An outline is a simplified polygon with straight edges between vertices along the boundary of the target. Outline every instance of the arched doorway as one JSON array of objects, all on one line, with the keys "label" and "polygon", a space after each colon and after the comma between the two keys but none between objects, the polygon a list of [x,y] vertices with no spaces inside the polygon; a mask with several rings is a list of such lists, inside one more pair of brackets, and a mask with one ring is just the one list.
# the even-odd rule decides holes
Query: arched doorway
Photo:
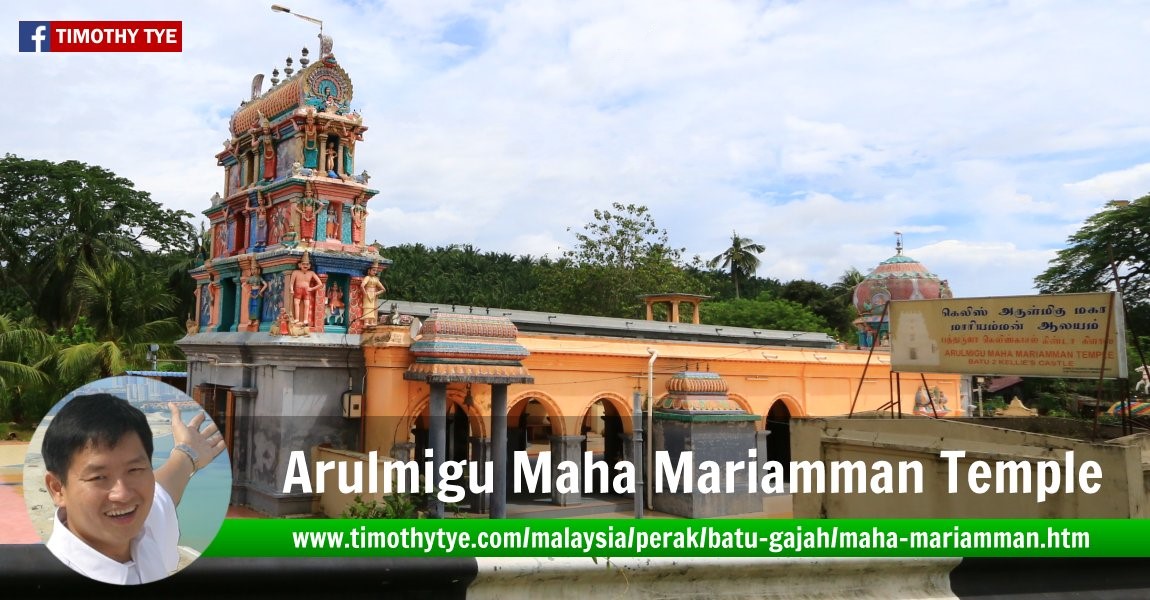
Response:
[{"label": "arched doorway", "polygon": [[[624,424],[618,409],[609,399],[600,398],[589,406],[579,422],[579,433],[584,436],[581,449],[584,453],[591,452],[594,462],[605,462],[609,476],[614,474],[615,465],[624,460]],[[611,491],[609,485],[602,489],[597,484],[593,489],[583,490],[587,493],[607,493]],[[596,479],[595,484],[602,483]]]},{"label": "arched doorway", "polygon": [[[507,427],[507,453],[509,464],[516,464],[516,452],[526,452],[526,460],[534,467],[540,452],[551,452],[551,437],[562,435],[563,429],[559,415],[552,412],[550,404],[530,395],[525,395],[513,401],[508,410]],[[539,502],[547,497],[541,493],[516,493],[514,485],[514,471],[510,466],[507,470],[507,498],[516,502]]]},{"label": "arched doorway", "polygon": [[[791,418],[791,414],[785,403],[781,400],[776,400],[771,406],[766,417],[766,428],[769,433],[767,441],[767,459],[773,461],[778,461],[784,465],[790,464],[791,456],[789,422]],[[784,474],[790,471],[784,468]]]},{"label": "arched doorway", "polygon": [[527,451],[531,454],[536,454],[540,451],[550,450],[550,436],[559,434],[556,429],[558,416],[550,414],[546,404],[535,398],[528,397],[522,399],[508,408],[508,437],[509,453],[516,451]]}]

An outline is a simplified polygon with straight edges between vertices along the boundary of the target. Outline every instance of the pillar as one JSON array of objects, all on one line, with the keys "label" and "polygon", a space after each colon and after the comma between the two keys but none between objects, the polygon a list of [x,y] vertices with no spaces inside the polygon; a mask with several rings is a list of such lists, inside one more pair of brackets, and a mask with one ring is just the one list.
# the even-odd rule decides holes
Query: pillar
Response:
[{"label": "pillar", "polygon": [[[308,330],[313,331],[324,332],[325,310],[326,306],[325,302],[328,279],[327,273],[317,274],[322,284],[320,288],[312,292],[309,292],[311,301],[311,324]],[[313,262],[313,270],[316,268]],[[446,410],[444,410],[444,415],[446,415]]]},{"label": "pillar", "polygon": [[[430,424],[429,429],[429,446],[433,454],[433,473],[438,476],[446,451],[446,383],[432,382],[429,405]],[[436,497],[433,497],[430,506],[432,518],[444,518],[444,503],[438,499],[438,485],[436,485]]]},{"label": "pillar", "polygon": [[255,415],[255,402],[258,395],[258,388],[253,387],[231,388],[234,396],[233,412],[220,429],[225,431],[228,439],[228,452],[232,459],[233,483],[244,483],[248,481],[247,474],[239,471],[235,465],[249,464],[251,454],[254,450],[251,440],[254,433],[254,424],[252,415]]},{"label": "pillar", "polygon": [[494,486],[491,498],[490,519],[502,519],[506,517],[507,482],[508,464],[507,421],[507,384],[493,384],[492,388],[491,407],[491,455],[493,462],[493,470]]},{"label": "pillar", "polygon": [[[491,452],[491,439],[487,437],[477,437],[471,436],[469,440],[470,448],[470,460],[475,461],[480,467],[476,472],[477,479],[476,483],[482,488],[487,482],[485,476],[487,471],[482,467],[490,460]],[[471,512],[482,514],[489,510],[493,493],[473,493],[469,484],[468,489],[468,496]]]},{"label": "pillar", "polygon": [[412,453],[417,444],[410,442],[397,442],[393,444],[389,453],[390,457],[394,460],[407,462],[408,461],[413,460]]},{"label": "pillar", "polygon": [[642,406],[641,393],[637,390],[632,393],[632,434],[630,438],[631,444],[624,444],[625,459],[630,461],[636,474],[636,484],[634,498],[634,515],[637,519],[643,517],[645,490],[644,464],[645,464],[643,431],[644,417]]},{"label": "pillar", "polygon": [[701,320],[700,319],[700,303],[701,302],[697,301],[693,303],[693,315],[692,320],[693,324],[700,324]]},{"label": "pillar", "polygon": [[652,301],[648,299],[646,302],[646,321],[653,321],[653,305]]},{"label": "pillar", "polygon": [[757,461],[757,465],[759,468],[756,472],[762,473],[762,467],[766,464],[769,459],[768,452],[768,438],[771,432],[766,429],[755,431],[755,442]]},{"label": "pillar", "polygon": [[234,292],[233,305],[233,323],[229,327],[229,331],[235,332],[246,330],[240,328],[247,325],[247,321],[240,321],[241,312],[247,312],[244,310],[248,296],[242,294],[244,278],[239,274],[232,279]]},{"label": "pillar", "polygon": [[[551,483],[552,487],[552,503],[559,506],[575,505],[581,503],[581,495],[578,490],[582,485],[582,471],[583,457],[580,453],[585,436],[580,435],[576,436],[550,436],[552,471],[553,479]],[[561,472],[558,467],[562,461],[571,461],[580,466],[576,491],[568,493],[562,493],[555,485]]]},{"label": "pillar", "polygon": [[677,300],[673,300],[670,304],[671,304],[671,315],[670,322],[678,324],[680,321],[679,303]]}]

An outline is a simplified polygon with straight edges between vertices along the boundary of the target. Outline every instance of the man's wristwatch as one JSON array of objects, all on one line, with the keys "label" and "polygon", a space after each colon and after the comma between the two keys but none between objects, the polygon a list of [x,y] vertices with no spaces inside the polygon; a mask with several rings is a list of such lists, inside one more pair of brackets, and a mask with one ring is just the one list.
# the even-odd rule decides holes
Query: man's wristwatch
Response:
[{"label": "man's wristwatch", "polygon": [[191,460],[193,469],[192,474],[198,471],[198,453],[193,448],[186,444],[181,443],[174,446],[173,451],[177,450],[182,452]]}]

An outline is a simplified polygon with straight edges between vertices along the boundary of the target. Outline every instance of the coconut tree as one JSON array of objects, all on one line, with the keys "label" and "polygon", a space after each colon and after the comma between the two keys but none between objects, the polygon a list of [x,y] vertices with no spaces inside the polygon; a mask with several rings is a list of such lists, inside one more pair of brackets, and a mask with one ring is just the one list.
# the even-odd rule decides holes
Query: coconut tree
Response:
[{"label": "coconut tree", "polygon": [[742,237],[733,230],[730,247],[720,254],[711,259],[708,263],[709,268],[718,268],[729,269],[735,288],[736,299],[740,297],[740,279],[753,276],[762,261],[755,255],[765,251],[765,247],[748,238]]},{"label": "coconut tree", "polygon": [[22,420],[24,409],[24,397],[29,391],[49,384],[49,379],[42,369],[47,361],[51,357],[54,346],[50,337],[34,325],[30,319],[18,322],[7,315],[0,314],[0,414],[18,421]]},{"label": "coconut tree", "polygon": [[75,292],[84,310],[91,333],[59,351],[56,362],[59,375],[66,380],[105,377],[121,373],[134,364],[141,363],[150,343],[168,344],[179,336],[180,328],[177,319],[171,315],[175,302],[164,281],[156,275],[142,276],[128,261],[98,260],[94,266],[83,264],[78,267]]},{"label": "coconut tree", "polygon": [[844,271],[837,281],[831,285],[831,290],[835,295],[836,299],[845,304],[849,305],[853,303],[853,297],[855,288],[865,279],[865,275],[861,273],[858,269],[852,266]]}]

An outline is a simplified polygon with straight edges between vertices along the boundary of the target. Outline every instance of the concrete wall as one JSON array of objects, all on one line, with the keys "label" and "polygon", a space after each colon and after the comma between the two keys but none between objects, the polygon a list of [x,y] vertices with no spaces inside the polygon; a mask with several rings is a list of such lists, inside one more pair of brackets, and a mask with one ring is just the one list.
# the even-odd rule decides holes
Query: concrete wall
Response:
[{"label": "concrete wall", "polygon": [[[348,463],[345,467],[349,479],[353,476],[355,463],[361,463],[363,493],[358,494],[364,502],[381,500],[384,495],[381,491],[374,494],[368,492],[368,469],[373,468],[376,472],[376,479],[379,483],[379,489],[382,490],[383,482],[382,470],[385,464],[392,462],[389,458],[379,456],[377,461],[373,464],[368,461],[368,455],[358,452],[322,447],[317,447],[312,454],[313,462],[326,461],[334,462],[337,468],[326,472],[323,477],[324,491],[316,494],[315,512],[331,518],[339,518],[345,509],[352,504],[357,494],[353,492],[342,492],[340,486],[339,463]],[[314,472],[311,480],[317,481]]]},{"label": "concrete wall", "polygon": [[[949,420],[918,418],[894,419],[818,419],[798,419],[791,423],[792,461],[862,461],[869,466],[878,461],[918,461],[922,466],[922,493],[897,494],[806,492],[792,480],[794,516],[798,518],[1143,518],[1147,516],[1147,472],[1150,466],[1144,459],[1150,445],[1145,435],[1104,442],[1096,442]],[[1038,502],[1036,492],[996,493],[993,486],[989,492],[980,495],[970,490],[966,474],[974,460],[987,461],[993,469],[996,461],[1037,461],[1054,460],[1064,467],[1067,451],[1073,451],[1077,466],[1089,460],[1097,462],[1101,468],[1100,490],[1093,494],[1059,491]],[[949,462],[939,456],[942,450],[965,450],[966,457],[958,460],[956,493],[948,492]]]},{"label": "concrete wall", "polygon": [[884,600],[913,599],[953,599],[948,574],[959,563],[958,559],[728,558],[713,558],[575,559],[532,558],[512,559],[481,559],[477,578],[468,591],[468,599],[504,600],[546,598],[553,600],[597,598],[675,599],[679,600],[720,598],[732,600],[777,598],[824,599],[840,598]]},{"label": "concrete wall", "polygon": [[361,442],[361,421],[343,417],[342,395],[350,387],[358,392],[362,388],[363,366],[358,337],[332,334],[315,334],[300,338],[274,337],[264,333],[221,333],[192,335],[179,343],[189,358],[189,377],[191,388],[209,385],[227,388],[235,395],[232,417],[233,489],[232,502],[275,516],[310,513],[315,501],[313,495],[297,491],[283,492],[291,451],[300,450],[310,453],[312,448],[325,444],[334,448],[359,449]]},{"label": "concrete wall", "polygon": [[[670,418],[656,410],[651,438],[655,452],[666,452],[673,464],[677,465],[683,452],[692,452],[695,470],[705,461],[713,461],[720,465],[749,461],[748,450],[756,445],[754,423],[737,417],[726,420],[684,417],[680,420]],[[762,496],[748,492],[747,470],[740,470],[735,477],[735,492],[705,493],[699,490],[696,473],[688,473],[685,477],[691,480],[692,492],[666,490],[653,496],[653,510],[689,518],[707,518],[760,512],[763,508]],[[653,481],[649,475],[645,480]]]}]

